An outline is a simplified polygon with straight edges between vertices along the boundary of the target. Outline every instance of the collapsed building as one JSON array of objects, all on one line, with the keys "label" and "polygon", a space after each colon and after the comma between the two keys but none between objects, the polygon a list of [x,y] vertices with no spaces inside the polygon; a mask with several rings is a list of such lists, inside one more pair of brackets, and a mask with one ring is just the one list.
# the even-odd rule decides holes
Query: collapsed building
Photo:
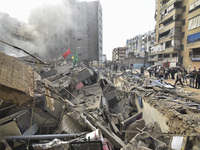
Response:
[{"label": "collapsed building", "polygon": [[162,149],[200,149],[200,117],[199,113],[200,109],[200,94],[198,93],[184,91],[178,88],[176,89],[169,83],[162,79],[151,78],[145,77],[135,71],[127,70],[124,72],[117,73],[106,68],[96,69],[81,63],[74,67],[72,63],[60,58],[49,60],[43,63],[28,57],[20,58],[15,58],[0,52],[0,134],[0,149],[12,150],[30,149],[39,150],[48,149],[84,150],[82,149],[95,150],[109,150]]}]

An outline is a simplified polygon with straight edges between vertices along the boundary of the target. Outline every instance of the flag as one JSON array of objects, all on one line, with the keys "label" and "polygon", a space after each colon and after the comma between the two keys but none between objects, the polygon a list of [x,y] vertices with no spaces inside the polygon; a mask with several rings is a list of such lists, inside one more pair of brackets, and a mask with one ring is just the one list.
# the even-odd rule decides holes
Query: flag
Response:
[{"label": "flag", "polygon": [[65,59],[67,55],[71,54],[71,52],[69,48],[63,55],[62,55],[64,59]]},{"label": "flag", "polygon": [[76,50],[75,55],[73,61],[74,67],[78,61],[77,52]]}]

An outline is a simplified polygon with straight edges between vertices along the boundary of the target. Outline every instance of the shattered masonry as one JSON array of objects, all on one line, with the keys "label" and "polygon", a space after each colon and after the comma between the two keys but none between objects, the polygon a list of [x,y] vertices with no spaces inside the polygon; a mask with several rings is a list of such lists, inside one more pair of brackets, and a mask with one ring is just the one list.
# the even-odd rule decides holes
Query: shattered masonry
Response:
[{"label": "shattered masonry", "polygon": [[8,101],[12,101],[16,104],[20,105],[32,98],[33,98],[34,94],[33,79],[33,72],[32,68],[19,61],[13,57],[9,56],[6,56],[6,54],[0,52],[0,91],[1,99],[4,100]]},{"label": "shattered masonry", "polygon": [[99,150],[108,150],[163,149],[177,149],[181,147],[185,149],[200,149],[200,117],[199,113],[200,109],[199,101],[200,97],[199,93],[186,92],[174,89],[172,85],[164,80],[159,80],[155,78],[144,77],[136,71],[126,70],[127,71],[117,73],[107,68],[96,69],[85,65],[81,63],[74,68],[72,62],[67,62],[61,58],[49,60],[43,65],[28,63],[24,60],[30,60],[29,57],[19,59],[0,53],[0,131],[1,135],[0,142],[0,149],[12,149],[17,150],[30,148],[35,150],[48,149],[63,149],[68,150],[73,149],[80,150],[84,149]]}]

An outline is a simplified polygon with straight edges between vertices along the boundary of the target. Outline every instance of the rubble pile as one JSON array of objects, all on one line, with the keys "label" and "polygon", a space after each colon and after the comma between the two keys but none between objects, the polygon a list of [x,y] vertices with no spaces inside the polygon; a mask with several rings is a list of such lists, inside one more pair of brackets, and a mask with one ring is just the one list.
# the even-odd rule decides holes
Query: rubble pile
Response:
[{"label": "rubble pile", "polygon": [[81,63],[74,68],[73,63],[65,61],[61,58],[50,60],[43,64],[34,62],[29,58],[24,59],[17,59],[1,53],[0,62],[0,126],[0,149],[9,149],[18,150],[29,149],[40,150],[44,149],[89,150],[112,150],[151,149],[174,149],[178,146],[192,149],[199,148],[200,118],[199,112],[200,108],[199,101],[199,94],[185,93],[175,90],[172,85],[163,80],[159,80],[151,78],[146,78],[137,72],[128,70],[124,72],[117,73],[106,68],[100,69],[92,68]]}]

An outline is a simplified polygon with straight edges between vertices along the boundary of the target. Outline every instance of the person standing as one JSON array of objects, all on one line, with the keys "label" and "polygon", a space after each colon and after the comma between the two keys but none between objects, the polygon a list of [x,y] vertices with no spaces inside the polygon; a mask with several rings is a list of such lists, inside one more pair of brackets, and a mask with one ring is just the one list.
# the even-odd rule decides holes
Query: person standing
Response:
[{"label": "person standing", "polygon": [[183,88],[183,84],[181,80],[182,76],[182,74],[180,70],[177,74],[176,79],[174,86],[175,88],[177,83],[177,82],[181,82],[180,83],[182,86]]},{"label": "person standing", "polygon": [[167,66],[165,69],[165,79],[168,79],[169,73],[169,68]]},{"label": "person standing", "polygon": [[196,87],[195,88],[199,89],[200,87],[200,67],[198,72],[196,72]]},{"label": "person standing", "polygon": [[157,67],[155,67],[154,70],[154,76],[157,77],[156,74],[157,76]]},{"label": "person standing", "polygon": [[183,83],[186,81],[187,84],[187,79],[186,74],[187,76],[187,70],[185,69],[183,69]]},{"label": "person standing", "polygon": [[159,72],[159,77],[160,79],[163,78],[164,70],[164,68],[161,68]]},{"label": "person standing", "polygon": [[174,81],[175,77],[173,76],[175,75],[175,71],[174,68],[171,68],[171,77]]},{"label": "person standing", "polygon": [[197,88],[197,79],[196,81],[197,77],[197,71],[195,66],[193,71],[194,75],[195,88]]},{"label": "person standing", "polygon": [[148,71],[149,73],[150,78],[153,74],[153,71],[151,67]]},{"label": "person standing", "polygon": [[144,70],[145,70],[143,65],[140,69],[141,74],[144,75]]},{"label": "person standing", "polygon": [[194,79],[195,75],[193,71],[190,71],[189,76],[190,87],[193,87],[194,89]]}]

